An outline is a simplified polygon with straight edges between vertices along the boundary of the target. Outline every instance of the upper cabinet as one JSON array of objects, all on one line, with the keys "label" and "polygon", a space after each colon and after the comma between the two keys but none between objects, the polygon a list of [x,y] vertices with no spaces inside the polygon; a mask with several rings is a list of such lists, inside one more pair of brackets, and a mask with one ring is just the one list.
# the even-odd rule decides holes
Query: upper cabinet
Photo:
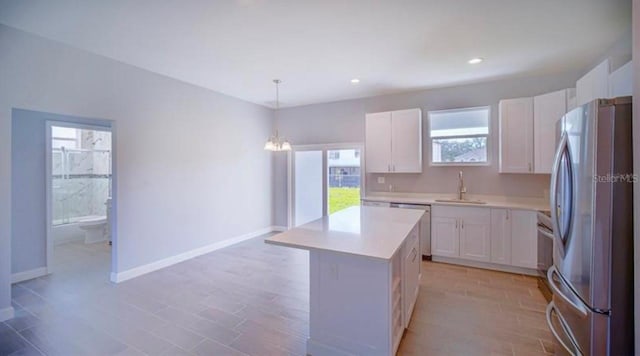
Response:
[{"label": "upper cabinet", "polygon": [[633,88],[632,81],[633,81],[632,62],[630,61],[616,70],[612,72],[609,76],[609,96],[613,98],[623,96],[631,96],[633,92]]},{"label": "upper cabinet", "polygon": [[555,152],[556,142],[556,124],[568,110],[574,97],[573,89],[566,89],[534,97],[534,132],[534,166],[534,173],[547,174],[551,174]]},{"label": "upper cabinet", "polygon": [[556,144],[556,123],[565,113],[575,107],[575,89],[565,89],[531,98],[522,98],[501,100],[499,104],[499,127],[500,131],[499,168],[500,173],[524,173],[551,174]]},{"label": "upper cabinet", "polygon": [[576,83],[576,97],[577,107],[599,98],[609,98],[609,60],[605,60],[581,78]]},{"label": "upper cabinet", "polygon": [[499,158],[499,173],[533,173],[533,97],[502,100],[499,103],[499,133],[500,137]]},{"label": "upper cabinet", "polygon": [[365,135],[366,169],[367,173],[422,173],[422,114],[420,109],[408,109],[396,111],[367,114],[365,122]]}]

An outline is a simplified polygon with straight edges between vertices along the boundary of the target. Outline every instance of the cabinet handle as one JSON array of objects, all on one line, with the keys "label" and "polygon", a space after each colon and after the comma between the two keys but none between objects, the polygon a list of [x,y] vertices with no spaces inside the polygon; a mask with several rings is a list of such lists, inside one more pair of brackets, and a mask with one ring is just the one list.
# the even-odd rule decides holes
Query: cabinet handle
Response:
[{"label": "cabinet handle", "polygon": [[391,172],[391,164],[388,164],[388,172]]},{"label": "cabinet handle", "polygon": [[506,220],[509,220],[509,210],[506,210]]},{"label": "cabinet handle", "polygon": [[416,251],[415,246],[412,251],[413,253],[412,263],[413,261],[414,263],[417,256],[417,249]]},{"label": "cabinet handle", "polygon": [[464,229],[464,223],[462,219],[461,224],[461,228]]},{"label": "cabinet handle", "polygon": [[531,172],[532,170],[532,164],[530,163],[528,163],[528,171]]}]

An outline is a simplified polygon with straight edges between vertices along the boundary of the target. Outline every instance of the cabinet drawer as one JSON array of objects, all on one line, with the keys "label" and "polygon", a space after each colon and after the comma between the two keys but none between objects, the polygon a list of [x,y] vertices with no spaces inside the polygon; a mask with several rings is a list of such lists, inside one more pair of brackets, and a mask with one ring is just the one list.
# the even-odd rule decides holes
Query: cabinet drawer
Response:
[{"label": "cabinet drawer", "polygon": [[419,228],[415,227],[410,233],[408,237],[407,237],[403,246],[404,251],[403,256],[405,258],[411,254],[413,249],[419,250],[419,246],[418,242],[419,238]]}]

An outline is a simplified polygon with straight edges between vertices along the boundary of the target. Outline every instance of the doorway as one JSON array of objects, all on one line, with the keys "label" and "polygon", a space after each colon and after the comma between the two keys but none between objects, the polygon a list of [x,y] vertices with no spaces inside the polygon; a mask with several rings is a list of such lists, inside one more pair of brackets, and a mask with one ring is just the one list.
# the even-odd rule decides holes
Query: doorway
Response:
[{"label": "doorway", "polygon": [[295,227],[350,207],[359,205],[363,188],[363,149],[361,144],[332,144],[324,145],[294,146],[289,155],[290,172],[289,177],[290,194],[289,227]]},{"label": "doorway", "polygon": [[72,279],[77,282],[102,283],[109,280],[111,270],[113,213],[112,209],[113,183],[113,149],[111,128],[102,126],[56,121],[46,121],[46,170],[47,224],[47,272],[59,275],[61,279]]}]

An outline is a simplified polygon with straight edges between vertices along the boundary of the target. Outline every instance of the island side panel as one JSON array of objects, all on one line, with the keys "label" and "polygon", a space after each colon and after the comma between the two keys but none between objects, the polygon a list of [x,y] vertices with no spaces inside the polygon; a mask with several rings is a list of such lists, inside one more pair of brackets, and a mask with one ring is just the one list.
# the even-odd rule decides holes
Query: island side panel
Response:
[{"label": "island side panel", "polygon": [[323,251],[311,250],[310,255],[310,337],[307,344],[307,353],[311,355],[393,355],[391,341],[391,312],[389,307],[391,302],[391,261]]}]

